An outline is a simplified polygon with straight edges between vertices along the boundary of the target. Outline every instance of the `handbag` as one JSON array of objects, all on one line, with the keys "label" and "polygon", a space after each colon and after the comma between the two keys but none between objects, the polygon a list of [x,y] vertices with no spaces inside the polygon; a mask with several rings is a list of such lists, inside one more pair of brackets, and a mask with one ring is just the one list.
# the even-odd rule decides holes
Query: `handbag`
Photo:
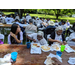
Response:
[{"label": "handbag", "polygon": [[4,44],[4,42],[0,40],[0,44]]}]

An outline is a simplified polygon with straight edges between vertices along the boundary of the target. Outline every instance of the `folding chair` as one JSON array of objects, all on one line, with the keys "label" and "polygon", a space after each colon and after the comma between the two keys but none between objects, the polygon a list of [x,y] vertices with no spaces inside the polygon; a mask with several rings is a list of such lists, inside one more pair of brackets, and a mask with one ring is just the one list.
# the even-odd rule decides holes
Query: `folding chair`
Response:
[{"label": "folding chair", "polygon": [[4,43],[4,36],[3,34],[2,34],[0,34],[0,39],[2,39]]}]

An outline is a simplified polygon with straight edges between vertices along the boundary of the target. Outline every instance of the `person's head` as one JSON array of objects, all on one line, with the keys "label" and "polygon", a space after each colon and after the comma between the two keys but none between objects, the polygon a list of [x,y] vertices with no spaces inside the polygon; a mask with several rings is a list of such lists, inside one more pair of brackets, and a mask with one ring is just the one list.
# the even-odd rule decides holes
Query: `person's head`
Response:
[{"label": "person's head", "polygon": [[32,24],[33,22],[33,20],[31,19],[29,19],[29,23]]},{"label": "person's head", "polygon": [[26,19],[23,20],[25,24],[27,23]]},{"label": "person's head", "polygon": [[57,34],[57,35],[61,35],[63,31],[63,30],[62,26],[58,26],[55,30]]},{"label": "person's head", "polygon": [[38,31],[37,36],[38,41],[39,40],[43,39],[44,35],[45,34],[41,31]]},{"label": "person's head", "polygon": [[42,18],[39,19],[42,20]]},{"label": "person's head", "polygon": [[67,22],[63,21],[62,24],[63,25]]},{"label": "person's head", "polygon": [[49,21],[48,25],[49,24],[51,26],[55,26],[55,23],[53,21]]},{"label": "person's head", "polygon": [[[11,32],[15,34],[16,36],[17,34],[17,37],[20,41],[20,33],[19,32],[21,31],[19,25],[15,23],[11,26]],[[11,44],[15,44],[15,39],[11,36],[10,35]]]},{"label": "person's head", "polygon": [[18,18],[17,20],[16,18],[15,22],[19,22]]},{"label": "person's head", "polygon": [[11,27],[11,32],[17,35],[21,30],[20,31],[20,26],[18,24],[14,23]]},{"label": "person's head", "polygon": [[7,16],[10,17],[10,15]]},{"label": "person's head", "polygon": [[58,23],[58,20],[55,20],[55,23]]}]

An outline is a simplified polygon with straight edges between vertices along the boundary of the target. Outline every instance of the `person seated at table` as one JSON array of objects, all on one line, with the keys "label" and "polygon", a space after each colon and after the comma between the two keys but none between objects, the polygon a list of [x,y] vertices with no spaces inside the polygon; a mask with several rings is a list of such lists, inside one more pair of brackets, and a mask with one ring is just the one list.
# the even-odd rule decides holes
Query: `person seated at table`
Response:
[{"label": "person seated at table", "polygon": [[42,45],[48,45],[47,42],[44,37],[44,33],[42,31],[38,31],[38,33],[34,33],[27,36],[28,39],[36,43],[40,43]]},{"label": "person seated at table", "polygon": [[20,20],[20,18],[18,14],[17,14],[15,18],[16,21],[16,19]]},{"label": "person seated at table", "polygon": [[67,36],[74,32],[73,28],[75,27],[75,23],[73,23],[72,27],[68,28],[67,32]]},{"label": "person seated at table", "polygon": [[12,22],[15,20],[11,18],[9,14],[7,18],[5,18],[6,25],[7,24],[9,23],[12,24]]},{"label": "person seated at table", "polygon": [[65,33],[67,26],[66,28],[66,23],[67,22],[63,21],[61,27],[62,25],[63,31],[64,36],[65,34]]},{"label": "person seated at table", "polygon": [[11,27],[11,31],[9,35],[8,36],[8,44],[22,44],[23,38],[23,34],[18,24],[14,23]]},{"label": "person seated at table", "polygon": [[23,19],[21,23],[24,24],[28,25],[28,24],[26,20],[25,18],[24,21]]},{"label": "person seated at table", "polygon": [[74,32],[70,34],[68,41],[67,40],[68,45],[73,46],[75,46],[75,26],[73,29]]},{"label": "person seated at table", "polygon": [[29,19],[29,24],[30,25],[26,26],[25,31],[32,31],[37,32],[37,26],[33,25],[33,20],[31,19]]},{"label": "person seated at table", "polygon": [[68,19],[66,23],[68,27],[69,25],[70,27],[70,23]]},{"label": "person seated at table", "polygon": [[47,38],[49,42],[49,46],[50,45],[54,43],[57,42],[62,45],[62,44],[66,44],[65,38],[63,34],[63,28],[60,26],[58,26],[55,30],[55,31],[51,33],[51,35]]},{"label": "person seated at table", "polygon": [[58,27],[59,25],[58,20],[55,20],[55,27]]}]

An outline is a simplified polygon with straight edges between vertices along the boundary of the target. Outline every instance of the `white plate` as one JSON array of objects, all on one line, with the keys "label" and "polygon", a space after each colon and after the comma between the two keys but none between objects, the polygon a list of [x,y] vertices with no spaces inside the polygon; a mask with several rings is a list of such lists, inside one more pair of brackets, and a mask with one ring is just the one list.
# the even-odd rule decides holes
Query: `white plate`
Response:
[{"label": "white plate", "polygon": [[52,46],[51,46],[53,50],[58,51],[60,51],[60,45],[56,44],[59,48],[58,50],[52,47],[53,45],[52,43]]},{"label": "white plate", "polygon": [[30,53],[33,54],[41,54],[41,47],[32,46],[34,45],[32,44],[37,44],[39,46],[41,45],[38,43],[31,43],[31,48]]},{"label": "white plate", "polygon": [[51,49],[52,48],[48,46],[50,49],[50,50],[48,50],[46,51],[41,48],[43,50],[41,51],[48,52],[49,52]]}]

